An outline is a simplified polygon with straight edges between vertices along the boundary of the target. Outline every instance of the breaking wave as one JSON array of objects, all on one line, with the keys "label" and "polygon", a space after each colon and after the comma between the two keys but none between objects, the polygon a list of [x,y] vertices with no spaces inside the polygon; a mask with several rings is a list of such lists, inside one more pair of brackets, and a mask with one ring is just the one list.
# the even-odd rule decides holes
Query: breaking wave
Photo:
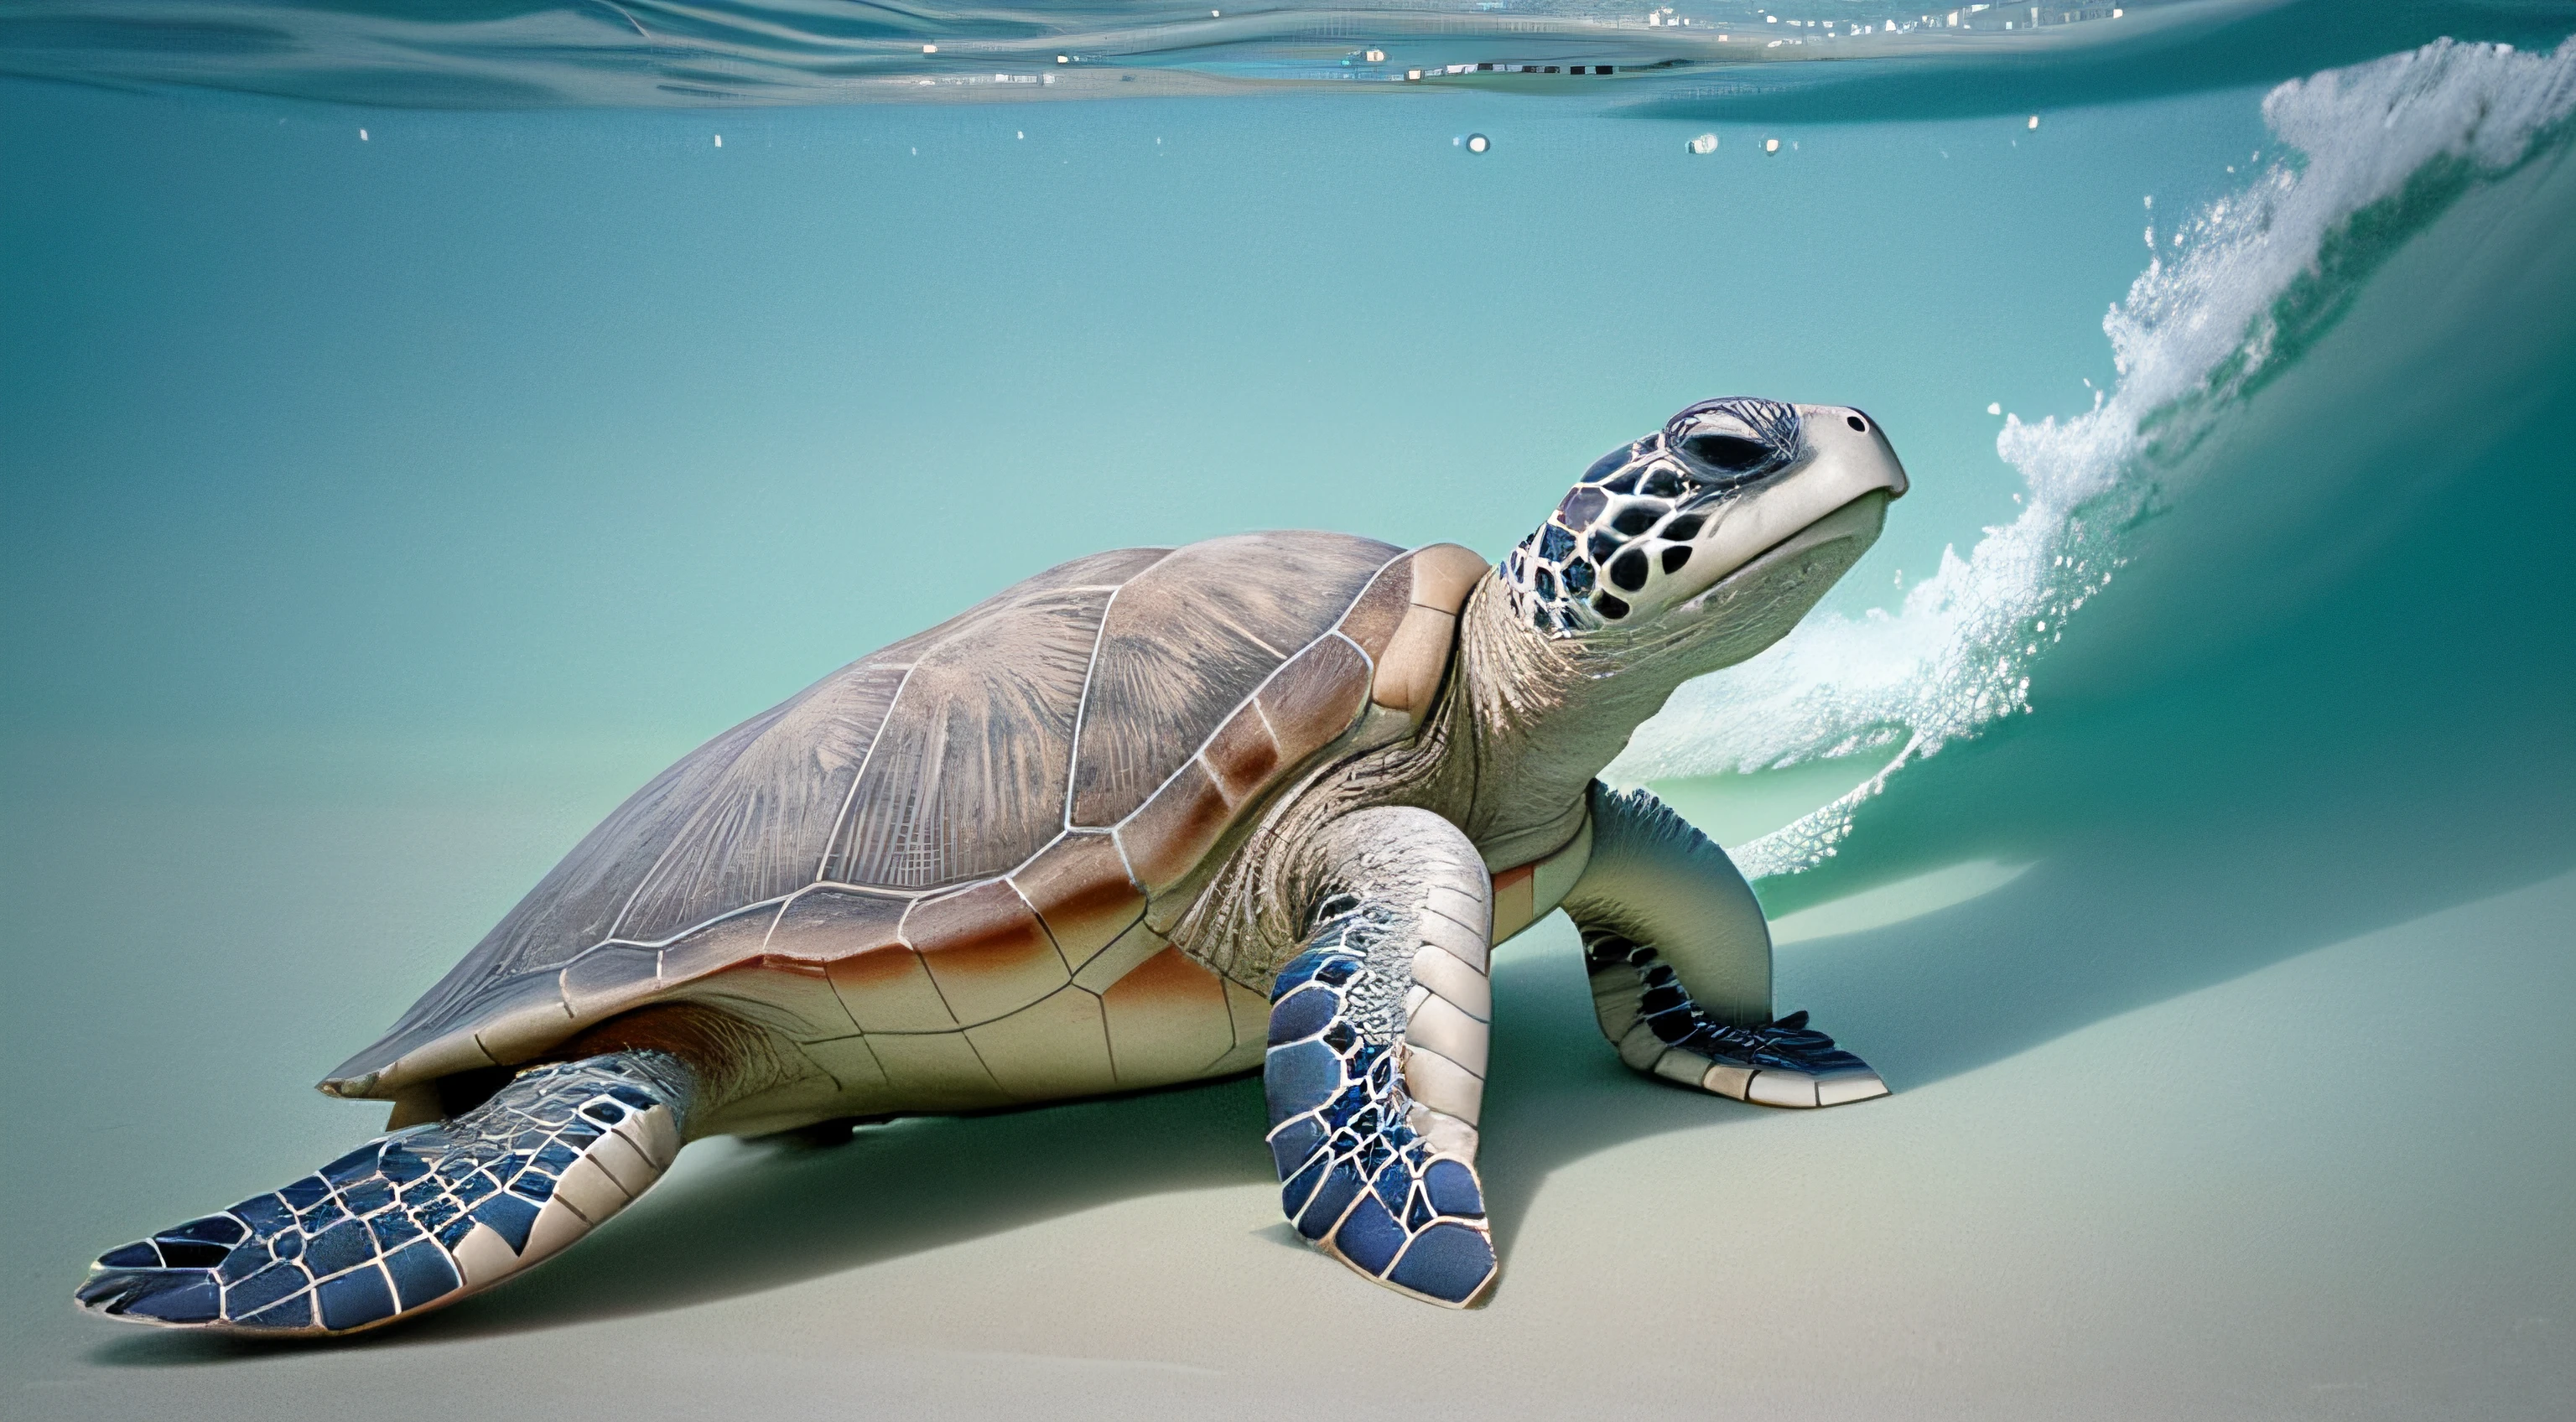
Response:
[{"label": "breaking wave", "polygon": [[2171,226],[2147,225],[2152,260],[2104,320],[2119,379],[2089,412],[2031,423],[2008,417],[1996,449],[2025,479],[2024,512],[1909,590],[1900,611],[1853,618],[1819,613],[1760,658],[1684,688],[1609,770],[1614,782],[1769,769],[1896,746],[1881,770],[1834,802],[1735,851],[1748,878],[1799,872],[1834,854],[1859,808],[1905,766],[2012,715],[2031,713],[2032,668],[2129,557],[2139,523],[2220,466],[2225,424],[2256,390],[2292,366],[2347,308],[2373,269],[2475,186],[2496,179],[2564,139],[2576,100],[2576,38],[2545,54],[2449,41],[2280,85],[2264,99],[2265,122],[2286,149],[2243,188]]}]

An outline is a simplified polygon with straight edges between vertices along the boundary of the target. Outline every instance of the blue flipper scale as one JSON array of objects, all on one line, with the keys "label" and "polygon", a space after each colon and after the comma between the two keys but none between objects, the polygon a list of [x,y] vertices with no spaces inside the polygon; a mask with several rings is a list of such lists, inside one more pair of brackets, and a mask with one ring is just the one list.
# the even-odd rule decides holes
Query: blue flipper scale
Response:
[{"label": "blue flipper scale", "polygon": [[522,1074],[486,1103],[454,1120],[382,1136],[286,1186],[105,1253],[75,1296],[81,1308],[138,1322],[267,1336],[346,1334],[453,1301],[518,1272],[585,1234],[660,1177],[677,1149],[694,1082],[686,1066],[664,1054],[639,1051],[538,1068]]},{"label": "blue flipper scale", "polygon": [[1449,1306],[1466,1306],[1481,1296],[1496,1274],[1496,1264],[1473,1160],[1435,1149],[1414,1124],[1419,1110],[1405,1086],[1402,1003],[1412,985],[1412,945],[1389,916],[1351,904],[1310,933],[1309,946],[1281,971],[1274,989],[1265,1072],[1270,1142],[1282,1187],[1282,1209],[1298,1232],[1356,1270],[1403,1292]]}]

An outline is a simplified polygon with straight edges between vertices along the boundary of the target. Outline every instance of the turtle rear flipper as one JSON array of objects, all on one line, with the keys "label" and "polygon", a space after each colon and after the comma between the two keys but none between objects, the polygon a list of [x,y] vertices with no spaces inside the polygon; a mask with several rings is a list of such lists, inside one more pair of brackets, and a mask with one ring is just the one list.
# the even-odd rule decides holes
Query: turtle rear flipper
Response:
[{"label": "turtle rear flipper", "polygon": [[442,1305],[497,1283],[578,1240],[662,1177],[680,1144],[695,1075],[676,1058],[660,1052],[626,1052],[540,1068],[523,1074],[484,1104],[450,1121],[383,1136],[285,1187],[106,1253],[75,1297],[89,1311],[139,1322],[268,1336],[348,1333]]}]

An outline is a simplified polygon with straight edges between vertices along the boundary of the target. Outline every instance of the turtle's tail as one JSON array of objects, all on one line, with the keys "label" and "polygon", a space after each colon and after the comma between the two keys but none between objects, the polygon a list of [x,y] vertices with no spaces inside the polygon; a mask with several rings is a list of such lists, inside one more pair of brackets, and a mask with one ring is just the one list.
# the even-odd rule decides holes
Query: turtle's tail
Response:
[{"label": "turtle's tail", "polygon": [[75,1298],[85,1310],[144,1323],[269,1336],[316,1336],[355,1332],[451,1302],[515,1274],[579,1239],[658,1180],[676,1155],[697,1078],[687,1065],[668,1053],[631,1050],[526,1071],[484,1104],[452,1120],[386,1135],[280,1189],[110,1251],[98,1260]]}]

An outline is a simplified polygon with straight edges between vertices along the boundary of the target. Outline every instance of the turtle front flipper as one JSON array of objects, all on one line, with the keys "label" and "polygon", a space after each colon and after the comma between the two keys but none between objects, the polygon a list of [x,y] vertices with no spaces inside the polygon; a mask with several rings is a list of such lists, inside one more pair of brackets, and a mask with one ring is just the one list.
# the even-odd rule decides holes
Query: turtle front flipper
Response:
[{"label": "turtle front flipper", "polygon": [[1350,815],[1332,826],[1304,946],[1275,979],[1264,1071],[1271,1145],[1283,1187],[1282,1208],[1300,1235],[1377,1282],[1438,1304],[1465,1308],[1488,1290],[1497,1268],[1474,1161],[1491,1009],[1487,967],[1491,885],[1477,850],[1453,824],[1423,809],[1385,808]]},{"label": "turtle front flipper", "polygon": [[383,1136],[283,1188],[107,1252],[75,1297],[85,1310],[139,1322],[265,1336],[342,1334],[369,1328],[460,1299],[511,1276],[579,1239],[662,1177],[679,1147],[696,1079],[688,1066],[666,1053],[637,1050],[526,1071],[484,1104],[449,1121]]},{"label": "turtle front flipper", "polygon": [[1724,851],[1644,790],[1618,794],[1595,782],[1590,799],[1594,835],[1591,859],[1563,905],[1582,932],[1597,1019],[1627,1065],[1638,1071],[1754,1104],[1799,1108],[1834,1106],[1889,1094],[1883,1080],[1865,1062],[1809,1026],[1806,1012],[1771,1016],[1771,945],[1765,918],[1751,891]]}]

